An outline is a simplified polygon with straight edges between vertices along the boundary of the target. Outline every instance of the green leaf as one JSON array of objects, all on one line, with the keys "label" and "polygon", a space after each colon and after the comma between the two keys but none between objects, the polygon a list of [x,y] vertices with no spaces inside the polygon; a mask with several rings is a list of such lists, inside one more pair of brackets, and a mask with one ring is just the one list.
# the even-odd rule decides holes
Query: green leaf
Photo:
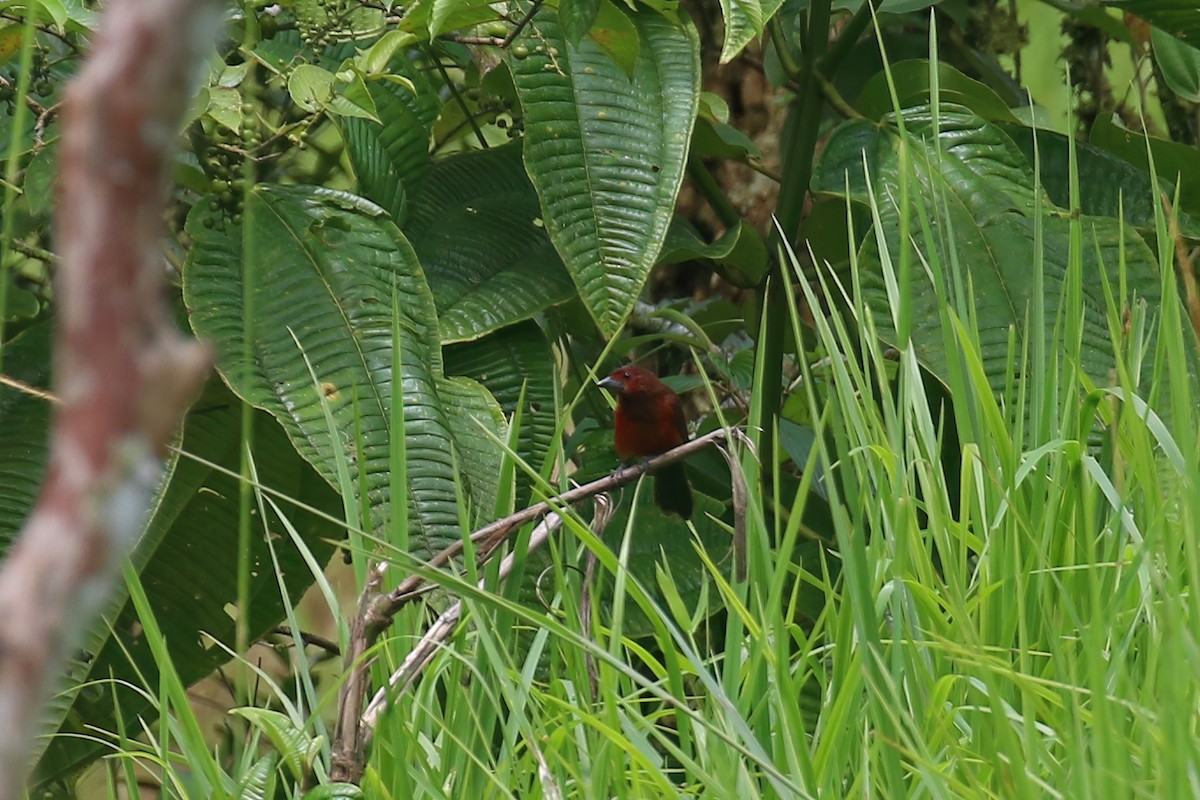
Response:
[{"label": "green leaf", "polygon": [[676,217],[669,231],[658,263],[669,264],[693,260],[713,261],[724,278],[740,288],[753,288],[759,285],[766,272],[767,264],[767,253],[765,244],[754,227],[742,219],[736,227],[726,231],[712,243],[706,243],[690,223]]},{"label": "green leaf", "polygon": [[761,161],[761,152],[756,143],[742,131],[730,125],[700,116],[697,120],[693,134],[692,149],[697,156],[735,160],[748,163]]},{"label": "green leaf", "polygon": [[[237,602],[239,483],[238,478],[241,404],[218,380],[211,381],[187,417],[180,448],[187,455],[173,460],[168,480],[132,557],[182,682],[192,684],[229,660],[225,649],[211,645],[209,635],[233,649],[236,640],[235,621],[227,609]],[[85,683],[113,679],[138,686],[156,687],[158,670],[133,608],[122,595],[116,598],[106,621],[91,632],[69,667],[67,684],[74,690],[56,696],[46,722],[58,735],[43,741],[47,747],[37,767],[37,782],[47,783],[71,776],[108,750],[94,740],[95,730],[115,730],[114,693],[128,726],[153,718],[153,709],[143,694],[121,685]],[[333,491],[296,452],[282,430],[267,414],[256,414],[253,454],[262,485],[326,514],[340,514],[341,505]],[[252,640],[262,636],[284,617],[284,607],[266,543],[259,528],[251,540],[251,595],[249,633]],[[284,511],[318,564],[325,565],[334,550],[330,540],[340,538],[339,528],[325,520],[281,502]],[[291,603],[297,602],[314,578],[301,553],[282,534],[274,541]],[[285,533],[273,516],[268,521],[273,535]]]},{"label": "green leaf", "polygon": [[494,19],[498,13],[491,8],[489,0],[432,0],[428,24],[428,31],[431,40],[447,31],[460,27],[459,21],[465,16],[483,14]]},{"label": "green leaf", "polygon": [[[632,81],[641,45],[641,38],[637,28],[629,16],[610,0],[601,0],[596,17],[588,32],[591,40],[601,48],[621,69],[628,78]],[[571,43],[576,46],[576,42]]]},{"label": "green leaf", "polygon": [[419,257],[432,290],[441,324],[442,340],[447,343],[472,340],[535,315],[546,308],[567,301],[574,293],[573,285],[541,222],[538,199],[521,164],[519,143],[499,148],[457,154],[439,162],[423,183],[421,193],[412,199],[411,216],[404,229]]},{"label": "green leaf", "polygon": [[[525,119],[525,165],[540,198],[547,230],[600,330],[610,337],[617,332],[631,311],[662,245],[683,176],[691,133],[698,105],[700,63],[697,33],[686,17],[642,9],[630,16],[642,42],[631,81],[616,62],[589,37],[576,48],[566,43],[553,13],[538,14],[520,41],[533,52],[525,59],[509,58]],[[544,53],[535,51],[544,42]]]},{"label": "green leaf", "polygon": [[[956,259],[972,285],[983,360],[990,386],[999,393],[1004,387],[1010,331],[1021,338],[1027,322],[1033,285],[1030,271],[1035,261],[1033,172],[1018,148],[997,128],[962,108],[944,107],[939,131],[933,131],[929,109],[913,109],[905,114],[913,179],[908,192],[935,205],[933,241],[926,241],[914,223],[915,246],[923,253],[935,253],[944,270]],[[1161,301],[1159,276],[1154,256],[1135,230],[1121,230],[1117,219],[1083,215],[1083,337],[1080,367],[1097,381],[1107,383],[1114,361],[1102,286],[1098,275],[1103,269],[1114,286],[1126,285],[1153,309]],[[869,172],[886,242],[899,240],[900,155],[899,134],[892,126],[853,122],[838,127],[827,146],[812,183],[814,191],[843,195],[849,175],[849,198],[865,203],[870,197],[863,164]],[[947,288],[935,289],[926,269],[915,268],[908,291],[912,304],[912,337],[919,359],[931,372],[944,380],[949,366],[941,325],[943,303],[956,302]],[[1045,280],[1045,311],[1048,336],[1062,304],[1070,246],[1070,220],[1046,201],[1040,222]],[[883,339],[898,343],[875,236],[869,236],[859,255],[863,289]],[[1126,284],[1118,281],[1118,269],[1123,258]]]},{"label": "green leaf", "polygon": [[1156,173],[1178,187],[1181,209],[1194,216],[1200,216],[1200,150],[1191,146],[1151,137],[1124,128],[1113,115],[1101,115],[1093,125],[1090,138],[1091,143],[1145,170],[1149,171],[1148,149],[1152,152]]},{"label": "green leaf", "polygon": [[362,789],[356,785],[347,783],[332,783],[319,786],[303,794],[303,800],[360,800],[365,796]]},{"label": "green leaf", "polygon": [[[405,12],[396,29],[402,38],[406,34],[414,35],[417,41],[428,41],[431,24],[444,31],[464,29],[479,24],[497,20],[501,15],[487,2],[476,0],[438,5],[437,0],[418,0],[410,6],[405,8]],[[438,24],[431,20],[435,12],[444,16]]]},{"label": "green leaf", "polygon": [[333,99],[335,78],[332,72],[313,64],[300,64],[294,68],[288,78],[288,90],[294,102],[305,111],[314,112],[324,109]]},{"label": "green leaf", "polygon": [[[938,63],[938,76],[941,101],[964,106],[987,120],[1017,123],[1017,119],[1007,105],[991,88],[967,76],[948,64]],[[930,100],[929,62],[923,58],[897,62],[890,68],[901,109],[928,104]],[[879,72],[864,85],[855,107],[868,119],[880,119],[894,111],[885,73]]]},{"label": "green leaf", "polygon": [[[40,488],[45,469],[48,431],[51,408],[49,399],[0,383],[0,546],[6,551],[23,524]],[[48,390],[51,376],[51,348],[53,325],[43,320],[3,344],[3,371],[5,375],[35,390]],[[9,280],[7,274],[0,279]]]},{"label": "green leaf", "polygon": [[[1085,142],[1075,142],[1081,209],[1085,215],[1119,217],[1123,213],[1124,222],[1146,233],[1153,232],[1155,225],[1155,208],[1157,193],[1147,172],[1100,148]],[[1061,208],[1070,205],[1069,143],[1067,137],[1050,131],[1038,130],[1036,136],[1039,155],[1041,184],[1052,201]],[[1033,164],[1034,131],[1022,125],[998,125],[1022,151],[1029,164]],[[1200,238],[1200,223],[1186,213],[1179,213],[1179,233],[1191,239]],[[1169,181],[1160,178],[1160,188],[1170,196],[1173,191]]]},{"label": "green leaf", "polygon": [[238,785],[237,797],[241,800],[265,800],[274,797],[274,791],[276,768],[280,756],[274,751],[269,751],[260,758],[242,775]]},{"label": "green leaf", "polygon": [[[485,431],[504,440],[501,409],[477,382],[443,376],[439,327],[433,299],[411,246],[382,209],[351,195],[311,187],[258,185],[245,198],[245,229],[225,222],[201,202],[186,225],[194,243],[184,270],[184,292],[196,333],[215,342],[224,354],[217,367],[239,395],[279,419],[300,453],[332,484],[337,482],[339,449],[354,476],[363,474],[375,529],[389,521],[390,426],[393,385],[403,388],[411,542],[422,552],[435,552],[461,536],[455,486],[459,478],[476,518],[494,507],[500,451]],[[254,275],[252,369],[246,370],[238,362],[243,336],[243,268]],[[400,318],[403,373],[398,383],[391,375],[393,314]],[[331,442],[322,402],[326,402],[341,435]],[[306,357],[321,384],[314,387]],[[393,308],[393,287],[399,299]]]},{"label": "green leaf", "polygon": [[578,46],[580,41],[588,32],[597,19],[603,0],[561,0],[559,7],[559,18],[562,25],[564,34],[571,45]]},{"label": "green leaf", "polygon": [[[448,346],[443,350],[447,374],[467,376],[484,384],[509,418],[516,410],[524,387],[524,405],[521,409],[522,424],[518,436],[517,453],[535,470],[541,470],[552,446],[557,424],[555,398],[555,358],[549,343],[538,325],[532,322],[523,322],[476,341]],[[519,470],[517,476],[519,506],[530,502],[530,479]]]},{"label": "green leaf", "polygon": [[401,55],[382,69],[405,76],[419,88],[415,93],[395,82],[373,81],[366,85],[378,117],[376,121],[340,116],[336,121],[358,183],[358,193],[387,209],[396,223],[402,223],[405,216],[406,199],[416,188],[430,166],[429,145],[433,125],[441,108],[441,102],[435,89],[424,75]]},{"label": "green leaf", "polygon": [[1175,94],[1191,103],[1200,102],[1200,50],[1154,27],[1152,31],[1152,41],[1154,56],[1162,72],[1163,77],[1169,87]]},{"label": "green leaf", "polygon": [[725,26],[725,34],[720,59],[720,64],[726,64],[733,60],[752,40],[761,36],[767,17],[759,0],[719,0]]},{"label": "green leaf", "polygon": [[253,707],[241,707],[230,709],[229,713],[244,718],[255,727],[264,732],[275,748],[296,781],[303,781],[307,772],[310,759],[314,752],[314,746],[319,748],[319,743],[314,741],[304,729],[298,726],[286,715],[277,711]]},{"label": "green leaf", "polygon": [[1104,0],[1104,5],[1117,8],[1141,18],[1186,43],[1195,47],[1200,47],[1200,15],[1197,11],[1195,0]]}]

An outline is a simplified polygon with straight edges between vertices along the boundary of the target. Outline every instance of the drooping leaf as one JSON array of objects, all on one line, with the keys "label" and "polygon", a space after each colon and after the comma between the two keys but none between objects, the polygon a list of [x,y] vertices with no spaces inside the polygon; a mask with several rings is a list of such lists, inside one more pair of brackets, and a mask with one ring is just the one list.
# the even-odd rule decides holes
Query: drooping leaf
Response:
[{"label": "drooping leaf", "polygon": [[672,224],[660,255],[659,263],[669,264],[692,260],[711,261],[715,269],[727,280],[737,287],[750,288],[758,286],[765,274],[767,266],[767,252],[765,243],[753,226],[743,220],[735,227],[728,230],[711,243],[705,242],[694,228],[684,220],[676,218]]},{"label": "drooping leaf", "polygon": [[546,227],[594,320],[606,335],[615,335],[632,309],[662,245],[682,179],[699,96],[699,51],[697,34],[688,19],[643,9],[629,15],[642,41],[631,80],[609,54],[587,36],[576,49],[567,43],[553,14],[548,9],[537,15],[519,41],[531,51],[527,58],[509,60],[525,118],[524,162],[540,198]]},{"label": "drooping leaf", "polygon": [[410,217],[404,228],[417,253],[433,293],[444,343],[468,341],[528,318],[550,306],[564,302],[574,294],[572,282],[542,223],[538,200],[521,163],[519,143],[485,151],[472,151],[451,156],[437,163],[412,201]]},{"label": "drooping leaf", "polygon": [[[393,314],[399,318],[402,370],[400,378],[406,439],[410,540],[419,551],[436,551],[460,537],[455,481],[462,478],[464,494],[475,514],[493,509],[500,454],[484,429],[503,441],[501,411],[484,389],[469,379],[444,377],[438,323],[433,299],[411,246],[381,208],[351,195],[309,187],[257,186],[246,196],[243,225],[227,224],[202,203],[189,219],[188,228],[194,243],[184,270],[184,291],[194,329],[222,349],[218,369],[239,395],[278,418],[301,454],[332,484],[338,480],[339,449],[352,476],[362,475],[375,529],[389,521],[390,446],[393,393]],[[240,363],[245,319],[243,265],[255,284],[249,305],[254,334],[250,346],[254,361],[247,370]],[[322,400],[337,425],[337,441],[331,441]],[[306,359],[316,376],[315,386]]]},{"label": "drooping leaf", "polygon": [[1200,49],[1155,28],[1151,34],[1155,60],[1161,69],[1164,80],[1175,94],[1192,103],[1200,102]]},{"label": "drooping leaf", "polygon": [[729,63],[754,39],[761,36],[767,17],[759,0],[721,0],[720,5],[725,26],[724,37],[720,59],[721,64]]},{"label": "drooping leaf", "polygon": [[[1007,105],[991,88],[967,76],[949,64],[938,63],[939,94],[942,101],[966,107],[987,120],[1016,123],[1017,119]],[[890,69],[901,109],[929,103],[930,91],[929,60],[913,59],[895,63]],[[886,75],[882,71],[865,83],[855,107],[868,119],[879,119],[894,111]]]},{"label": "drooping leaf", "polygon": [[[915,197],[927,199],[935,222],[932,241],[926,241],[914,224],[913,233],[922,252],[936,253],[945,270],[956,260],[972,284],[983,363],[993,390],[1003,390],[1010,329],[1022,338],[1031,307],[1035,258],[1033,171],[1015,144],[998,128],[960,107],[943,107],[937,132],[927,108],[911,109],[905,114],[915,184],[909,188]],[[1104,271],[1114,287],[1121,285],[1117,272],[1123,258],[1128,289],[1153,308],[1162,300],[1155,257],[1135,230],[1125,229],[1123,253],[1118,221],[1110,217],[1084,216],[1082,349],[1080,367],[1100,383],[1107,383],[1114,359],[1100,274]],[[844,195],[848,175],[850,199],[865,203],[870,197],[864,166],[870,175],[885,242],[898,242],[901,212],[898,206],[901,163],[896,128],[852,121],[840,127],[829,142],[813,180],[814,191]],[[942,303],[951,302],[948,277],[939,288],[924,268],[914,269],[908,291],[912,305],[912,336],[918,357],[935,376],[946,377],[949,359],[940,325]],[[1041,221],[1046,323],[1052,329],[1062,304],[1070,249],[1070,221],[1046,199]],[[859,254],[865,298],[884,339],[896,343],[893,315],[875,237],[869,235]]]}]

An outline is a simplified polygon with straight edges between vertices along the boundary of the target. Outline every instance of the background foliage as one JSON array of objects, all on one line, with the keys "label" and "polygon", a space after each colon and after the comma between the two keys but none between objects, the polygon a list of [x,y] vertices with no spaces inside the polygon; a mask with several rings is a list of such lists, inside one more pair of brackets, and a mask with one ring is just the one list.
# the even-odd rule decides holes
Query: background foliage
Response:
[{"label": "background foliage", "polygon": [[[141,753],[126,735],[188,711],[159,693],[171,674],[185,687],[208,675],[242,645],[268,635],[312,586],[338,612],[323,569],[340,543],[361,581],[369,554],[426,558],[483,523],[613,467],[608,408],[592,381],[630,358],[651,362],[686,398],[697,431],[748,423],[753,592],[730,584],[730,467],[714,452],[688,462],[701,510],[690,528],[625,494],[606,541],[579,524],[490,595],[471,600],[477,624],[378,734],[369,796],[532,792],[535,730],[610,731],[582,753],[552,739],[550,771],[572,796],[700,791],[707,777],[735,793],[836,796],[937,785],[950,794],[1104,796],[1081,763],[1130,751],[1114,772],[1150,791],[1170,786],[1196,762],[1192,746],[1151,770],[1145,726],[1161,704],[1194,701],[1196,692],[1154,682],[1171,657],[1143,629],[1152,622],[1195,633],[1191,601],[1159,608],[1153,597],[1188,585],[1197,569],[1158,572],[1194,542],[1186,490],[1195,477],[1195,338],[1200,312],[1192,266],[1200,225],[1200,26],[1190,5],[1170,0],[1074,4],[795,0],[535,2],[298,0],[231,6],[180,139],[165,255],[179,290],[181,323],[219,348],[218,374],[190,414],[133,564],[170,656],[166,662],[124,592],[90,638],[50,716],[37,778],[46,790],[65,790],[102,752]],[[52,217],[59,98],[98,19],[84,0],[0,3],[0,141],[7,147],[0,268],[0,373],[21,383],[0,388],[0,539],[8,543],[37,494],[49,415],[46,402],[18,387],[46,388],[54,306]],[[294,692],[238,693],[246,720],[202,794],[329,792],[327,710],[333,701],[301,649],[290,654]],[[575,620],[584,552],[601,552],[606,642],[547,620]],[[577,718],[585,652],[604,657],[606,701]],[[859,749],[830,732],[862,730],[855,703],[880,738]],[[1154,717],[1175,740],[1192,741],[1194,718]],[[720,655],[745,636],[750,655],[740,672]],[[930,677],[892,704],[906,666]],[[1152,687],[1102,702],[1102,682]],[[1104,723],[1114,732],[1091,752],[1081,731]],[[1067,671],[1056,671],[1063,636],[1079,634]],[[395,641],[385,646],[379,678],[405,654]],[[475,681],[459,707],[437,689]],[[1094,616],[1117,626],[1095,640],[1082,622]],[[923,663],[893,645],[900,640],[927,645]],[[1056,84],[1041,94],[1025,77],[1051,72]],[[1117,425],[1127,408],[1144,409],[1130,434]],[[730,745],[723,755],[698,757],[706,738]],[[1071,588],[1080,605],[1039,606]],[[776,725],[795,741],[764,750]],[[432,773],[403,774],[419,752]],[[397,620],[397,633],[419,631],[417,615]],[[1013,724],[980,727],[977,710]],[[1143,661],[1105,661],[1105,647]],[[1127,565],[1111,581],[1097,564]],[[1196,637],[1176,643],[1186,664]],[[763,717],[745,706],[766,694]]]}]

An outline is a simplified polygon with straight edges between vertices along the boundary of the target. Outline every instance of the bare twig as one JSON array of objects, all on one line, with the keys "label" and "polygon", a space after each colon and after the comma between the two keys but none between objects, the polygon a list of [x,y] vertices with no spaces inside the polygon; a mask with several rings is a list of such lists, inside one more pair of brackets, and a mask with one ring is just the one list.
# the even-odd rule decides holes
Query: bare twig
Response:
[{"label": "bare twig", "polygon": [[294,641],[298,641],[306,645],[310,645],[318,648],[333,656],[341,656],[340,646],[335,642],[327,638],[314,633],[302,631],[296,632],[287,626],[281,625],[272,629],[272,633],[290,638]]},{"label": "bare twig", "polygon": [[32,737],[40,732],[41,705],[85,626],[103,609],[118,567],[135,541],[161,473],[162,459],[181,415],[209,371],[208,349],[179,337],[164,299],[160,248],[164,200],[171,149],[190,95],[191,82],[219,22],[218,4],[191,0],[113,0],[106,8],[93,53],[67,91],[64,104],[57,228],[61,261],[56,275],[58,308],[55,350],[55,392],[62,401],[56,408],[47,475],[38,503],[0,570],[0,758],[0,800],[20,796]]},{"label": "bare twig", "polygon": [[[389,678],[387,686],[378,690],[362,715],[361,722],[365,733],[364,744],[368,743],[379,717],[389,704],[389,697],[406,690],[417,676],[432,659],[457,626],[462,614],[462,600],[456,600],[435,621],[399,667]],[[550,515],[537,526],[530,536],[526,555],[539,549],[563,524],[563,518],[558,512]],[[510,575],[517,553],[510,553],[501,562],[498,573],[498,579],[502,580]],[[484,581],[480,581],[479,586],[484,587]]]},{"label": "bare twig", "polygon": [[[748,491],[744,473],[739,460],[730,450],[722,448],[721,452],[725,459],[730,470],[734,519],[733,551],[735,568],[734,577],[737,582],[743,582],[747,579],[746,522],[746,513],[748,505]],[[742,436],[740,431],[735,435]]]},{"label": "bare twig", "polygon": [[[331,776],[334,780],[356,783],[362,776],[366,741],[369,735],[364,724],[366,717],[359,718],[368,683],[366,655],[400,609],[432,588],[423,576],[411,575],[389,592],[382,592],[382,587],[388,567],[387,563],[377,563],[370,568],[351,628],[345,664],[350,671],[339,700],[338,717],[334,735]],[[717,430],[640,464],[619,470],[608,476],[568,491],[550,502],[541,502],[477,530],[467,538],[476,545],[477,558],[482,562],[489,558],[513,532],[541,517],[553,512],[556,526],[561,523],[559,510],[633,482],[646,473],[680,460],[729,436],[725,430]],[[427,562],[427,567],[436,568],[446,565],[463,551],[464,543],[458,542],[443,550]],[[448,635],[457,620],[443,615],[439,632]],[[406,660],[408,667],[416,675],[425,664]],[[401,675],[393,679],[402,683],[406,676]]]},{"label": "bare twig", "polygon": [[[581,631],[585,639],[592,640],[592,623],[594,611],[594,601],[593,588],[598,559],[595,552],[589,548],[586,558],[584,576],[580,599]],[[596,511],[593,522],[593,530],[599,537],[610,521],[614,507],[610,497],[606,494],[596,495],[594,500]],[[590,650],[585,652],[585,660],[592,700],[598,698],[599,676],[594,654]]]}]

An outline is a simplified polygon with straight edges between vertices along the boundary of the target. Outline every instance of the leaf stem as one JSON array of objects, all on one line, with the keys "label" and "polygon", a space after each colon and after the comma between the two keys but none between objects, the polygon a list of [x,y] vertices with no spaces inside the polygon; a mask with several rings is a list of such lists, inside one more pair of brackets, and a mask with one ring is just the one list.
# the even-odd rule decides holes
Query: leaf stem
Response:
[{"label": "leaf stem", "polygon": [[736,227],[741,221],[741,216],[711,173],[704,164],[701,158],[694,153],[689,153],[687,167],[688,174],[722,223],[728,228]]}]

